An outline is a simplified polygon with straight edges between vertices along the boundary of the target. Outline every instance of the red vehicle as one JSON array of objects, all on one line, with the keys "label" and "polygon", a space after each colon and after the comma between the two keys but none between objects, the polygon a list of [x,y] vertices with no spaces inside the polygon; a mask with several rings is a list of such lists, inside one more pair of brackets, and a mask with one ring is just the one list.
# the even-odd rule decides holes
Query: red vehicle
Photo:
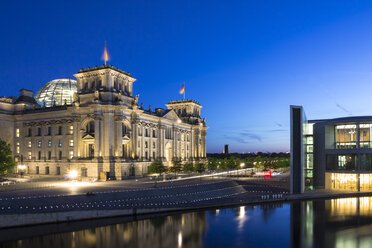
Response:
[{"label": "red vehicle", "polygon": [[271,177],[271,171],[267,170],[265,170],[264,173],[264,177]]}]

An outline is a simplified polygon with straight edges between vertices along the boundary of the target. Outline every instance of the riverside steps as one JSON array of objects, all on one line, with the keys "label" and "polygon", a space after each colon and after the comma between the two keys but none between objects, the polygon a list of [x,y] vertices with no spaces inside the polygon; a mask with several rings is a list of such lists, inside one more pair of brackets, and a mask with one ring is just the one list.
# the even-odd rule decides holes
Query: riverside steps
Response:
[{"label": "riverside steps", "polygon": [[89,192],[89,194],[69,195],[54,195],[6,197],[0,198],[0,227],[3,228],[14,226],[28,225],[87,219],[106,217],[132,215],[173,211],[213,205],[223,203],[226,199],[246,192],[245,188],[232,180],[210,180],[206,181],[194,180],[180,185],[172,185],[162,186],[159,184],[157,188],[124,189],[105,192]]}]

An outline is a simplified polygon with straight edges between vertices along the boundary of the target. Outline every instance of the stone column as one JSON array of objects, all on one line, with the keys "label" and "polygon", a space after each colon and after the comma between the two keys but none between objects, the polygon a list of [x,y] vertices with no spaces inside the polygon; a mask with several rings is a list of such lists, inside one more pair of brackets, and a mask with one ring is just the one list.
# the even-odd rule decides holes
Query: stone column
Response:
[{"label": "stone column", "polygon": [[157,157],[163,159],[165,155],[164,154],[165,135],[165,126],[161,125],[160,121],[158,127],[158,132],[157,143],[158,147],[157,151],[158,151]]},{"label": "stone column", "polygon": [[173,135],[172,139],[173,137],[172,142],[173,140],[172,144],[173,142],[172,147],[172,160],[176,158],[177,154],[176,156],[177,144],[177,138],[176,129],[173,124],[172,129],[172,137]]},{"label": "stone column", "polygon": [[[94,157],[96,158],[100,157],[100,153],[101,149],[100,145],[101,145],[100,139],[101,127],[101,118],[97,116],[94,121],[95,137],[95,144]],[[87,153],[86,155],[88,155]]]},{"label": "stone column", "polygon": [[[81,144],[80,146],[81,138],[83,133],[80,127],[81,125],[80,121],[78,118],[74,118],[73,121],[72,126],[73,124],[73,132],[72,136],[68,136],[71,137],[73,140],[73,146],[74,158],[78,158],[82,156],[83,155],[81,150],[83,146]],[[67,143],[68,147],[70,146],[69,142],[68,144]],[[70,131],[69,129],[68,131]]]},{"label": "stone column", "polygon": [[137,156],[137,145],[138,129],[137,124],[136,122],[132,122],[131,141],[131,153],[130,155],[132,159],[136,156]]},{"label": "stone column", "polygon": [[202,132],[202,152],[203,150],[202,157],[205,158],[206,158],[206,132],[204,129]]},{"label": "stone column", "polygon": [[153,143],[152,145],[153,140],[152,139],[152,133],[153,129],[152,125],[149,129],[149,137],[150,135],[149,140],[149,158],[152,159],[152,153],[153,149],[152,147]]},{"label": "stone column", "polygon": [[115,144],[115,157],[122,157],[123,154],[122,143],[123,132],[122,127],[122,120],[120,116],[115,116],[115,136],[116,141]]}]

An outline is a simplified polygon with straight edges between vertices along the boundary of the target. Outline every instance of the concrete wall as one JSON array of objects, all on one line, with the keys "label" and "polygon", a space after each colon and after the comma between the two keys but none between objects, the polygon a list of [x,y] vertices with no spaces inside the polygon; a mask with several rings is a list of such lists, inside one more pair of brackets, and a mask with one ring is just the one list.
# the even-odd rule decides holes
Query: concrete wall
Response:
[{"label": "concrete wall", "polygon": [[315,189],[321,189],[325,187],[325,170],[326,166],[325,149],[325,131],[327,126],[323,125],[323,123],[316,123],[313,128],[314,133],[313,137],[314,143],[314,155],[313,174],[313,185]]},{"label": "concrete wall", "polygon": [[290,159],[291,166],[290,185],[290,192],[296,194],[303,193],[304,189],[304,169],[303,164],[304,166],[303,141],[303,112],[302,107],[298,106],[291,106],[290,109]]}]

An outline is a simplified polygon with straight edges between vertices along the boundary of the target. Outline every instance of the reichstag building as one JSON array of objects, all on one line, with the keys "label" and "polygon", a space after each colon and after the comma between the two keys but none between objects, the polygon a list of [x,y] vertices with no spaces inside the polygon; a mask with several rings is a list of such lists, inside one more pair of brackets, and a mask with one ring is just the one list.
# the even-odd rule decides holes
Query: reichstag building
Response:
[{"label": "reichstag building", "polygon": [[18,166],[25,174],[34,175],[46,175],[63,176],[75,170],[80,178],[103,179],[114,179],[118,180],[132,176],[140,176],[147,173],[147,169],[153,160],[160,159],[167,166],[172,166],[172,161],[177,160],[194,163],[206,159],[206,132],[207,128],[205,120],[201,118],[201,105],[193,100],[169,101],[165,108],[144,109],[142,104],[138,106],[138,96],[133,96],[133,84],[135,80],[131,74],[110,65],[101,66],[79,70],[74,79],[56,79],[45,84],[35,95],[33,91],[21,88],[19,97],[0,97],[0,138],[11,144],[13,149],[13,153]]}]

